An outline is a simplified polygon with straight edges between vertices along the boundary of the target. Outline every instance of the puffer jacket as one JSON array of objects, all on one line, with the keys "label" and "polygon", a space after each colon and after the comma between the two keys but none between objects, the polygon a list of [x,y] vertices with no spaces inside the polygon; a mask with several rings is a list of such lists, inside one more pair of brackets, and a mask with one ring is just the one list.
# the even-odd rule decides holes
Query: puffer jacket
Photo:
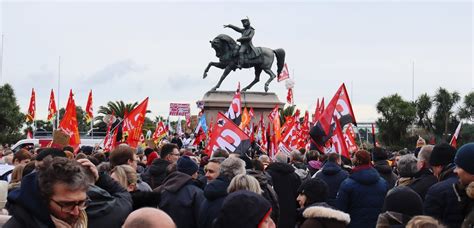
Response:
[{"label": "puffer jacket", "polygon": [[341,184],[349,175],[346,171],[341,168],[337,163],[331,162],[326,162],[320,171],[319,171],[315,174],[315,178],[318,178],[322,180],[327,184],[329,189],[327,203],[335,208],[336,204],[336,199],[337,193]]},{"label": "puffer jacket", "polygon": [[306,208],[303,212],[304,222],[300,226],[300,228],[343,228],[347,226],[350,222],[350,218],[349,214],[343,212],[338,210],[331,207],[325,203],[316,203]]},{"label": "puffer jacket", "polygon": [[387,183],[372,166],[366,165],[368,166],[359,166],[354,168],[353,172],[341,185],[337,196],[336,203],[338,209],[350,214],[351,221],[348,227],[354,228],[357,227],[375,227],[378,216],[380,214],[388,188]]}]

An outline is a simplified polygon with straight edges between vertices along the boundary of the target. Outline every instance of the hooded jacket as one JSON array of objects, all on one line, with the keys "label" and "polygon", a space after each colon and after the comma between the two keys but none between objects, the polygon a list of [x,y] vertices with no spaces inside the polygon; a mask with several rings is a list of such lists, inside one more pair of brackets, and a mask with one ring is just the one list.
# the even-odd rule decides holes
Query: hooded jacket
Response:
[{"label": "hooded jacket", "polygon": [[300,228],[343,228],[347,226],[350,222],[350,218],[349,214],[343,212],[336,209],[332,208],[326,203],[317,203],[306,208],[303,212],[303,216],[306,220],[301,224]]},{"label": "hooded jacket", "polygon": [[37,173],[33,172],[24,177],[23,176],[21,187],[9,193],[7,200],[8,201],[7,208],[11,216],[12,216],[3,227],[7,228],[14,227],[33,227],[42,228],[55,227],[53,223],[47,203],[42,197],[40,193],[37,177]]},{"label": "hooded jacket", "polygon": [[175,171],[168,176],[160,187],[154,190],[161,193],[161,199],[159,204],[159,208],[166,212],[173,220],[178,228],[191,228],[196,227],[200,208],[204,198],[202,190],[194,185],[191,177],[187,174],[177,171]]},{"label": "hooded jacket", "polygon": [[155,159],[152,163],[150,167],[141,175],[142,180],[148,183],[152,189],[154,189],[160,186],[163,182],[167,175],[167,166],[171,164],[169,161],[162,159]]},{"label": "hooded jacket", "polygon": [[331,206],[335,207],[336,205],[336,199],[337,193],[341,184],[349,175],[346,171],[341,168],[337,163],[331,162],[326,162],[325,164],[320,171],[315,174],[315,177],[320,179],[324,181],[328,186],[328,196],[327,203]]},{"label": "hooded jacket", "polygon": [[126,218],[132,211],[132,199],[130,193],[118,183],[105,173],[101,173],[95,185],[90,186],[87,192],[87,194],[91,201],[86,210],[88,217],[88,227],[121,227]]},{"label": "hooded jacket", "polygon": [[353,172],[347,179],[342,182],[337,196],[336,203],[338,209],[350,214],[351,221],[348,227],[375,227],[378,215],[380,214],[388,188],[387,183],[379,174],[375,169],[369,166],[361,166],[354,168]]},{"label": "hooded jacket", "polygon": [[295,173],[295,169],[289,164],[276,162],[269,165],[266,170],[268,174],[272,177],[273,185],[274,189],[277,194],[280,208],[280,214],[285,216],[280,217],[277,227],[282,228],[293,228],[296,223],[296,212],[297,204],[296,199],[298,195],[298,189],[301,184],[301,180],[299,176]]},{"label": "hooded jacket", "polygon": [[223,202],[225,198],[228,194],[227,189],[230,183],[229,179],[223,176],[219,176],[214,180],[208,183],[204,189],[204,196],[205,198],[201,206],[199,211],[198,226],[200,228],[212,228],[215,217],[216,219],[221,209]]},{"label": "hooded jacket", "polygon": [[374,167],[382,178],[387,181],[387,182],[389,189],[393,188],[394,187],[397,180],[397,175],[392,171],[392,167],[389,165],[388,161],[384,160],[382,160],[374,162]]}]

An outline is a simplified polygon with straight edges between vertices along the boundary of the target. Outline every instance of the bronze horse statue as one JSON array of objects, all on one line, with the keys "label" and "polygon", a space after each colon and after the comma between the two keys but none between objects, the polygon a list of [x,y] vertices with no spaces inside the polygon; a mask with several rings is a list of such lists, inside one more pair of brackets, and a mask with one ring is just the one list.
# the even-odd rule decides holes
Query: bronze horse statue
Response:
[{"label": "bronze horse statue", "polygon": [[[210,41],[212,47],[215,51],[216,55],[219,59],[219,62],[210,62],[204,71],[203,78],[206,78],[210,67],[213,66],[224,70],[224,71],[217,85],[210,90],[213,91],[217,90],[223,81],[233,69],[234,72],[237,69],[239,57],[235,50],[239,50],[239,46],[234,39],[227,35],[222,34]],[[255,68],[255,79],[247,86],[242,89],[243,92],[249,89],[260,80],[260,75],[262,71],[265,71],[270,77],[265,84],[265,92],[267,92],[269,88],[268,87],[270,83],[276,76],[271,69],[275,56],[277,60],[277,75],[279,75],[283,68],[285,60],[285,51],[282,49],[273,50],[265,47],[256,47],[261,54],[257,56],[252,56],[239,65],[244,68]]]}]

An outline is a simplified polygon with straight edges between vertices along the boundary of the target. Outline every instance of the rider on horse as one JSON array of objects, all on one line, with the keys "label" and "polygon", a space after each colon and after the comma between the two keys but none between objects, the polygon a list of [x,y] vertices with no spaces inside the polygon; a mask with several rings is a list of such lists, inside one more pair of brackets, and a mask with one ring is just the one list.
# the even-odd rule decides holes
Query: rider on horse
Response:
[{"label": "rider on horse", "polygon": [[231,28],[237,32],[241,33],[242,35],[237,41],[241,43],[240,47],[238,51],[239,56],[239,60],[237,66],[237,67],[242,68],[243,64],[247,62],[245,56],[253,58],[258,57],[259,53],[256,53],[259,51],[253,46],[252,41],[252,39],[255,33],[255,29],[254,28],[250,26],[250,22],[248,18],[241,20],[242,24],[243,24],[244,28],[240,28],[236,26],[230,24],[228,25],[224,25],[224,28]]}]

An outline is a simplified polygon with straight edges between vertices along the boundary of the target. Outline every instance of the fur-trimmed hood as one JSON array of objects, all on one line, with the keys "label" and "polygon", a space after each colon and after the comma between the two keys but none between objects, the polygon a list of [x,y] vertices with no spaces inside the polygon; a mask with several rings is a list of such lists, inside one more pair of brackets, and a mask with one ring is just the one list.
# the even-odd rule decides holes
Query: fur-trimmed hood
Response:
[{"label": "fur-trimmed hood", "polygon": [[328,207],[322,206],[311,206],[307,208],[306,208],[303,213],[303,217],[307,219],[314,218],[334,219],[341,222],[344,222],[346,225],[350,223],[350,215],[341,211]]}]

